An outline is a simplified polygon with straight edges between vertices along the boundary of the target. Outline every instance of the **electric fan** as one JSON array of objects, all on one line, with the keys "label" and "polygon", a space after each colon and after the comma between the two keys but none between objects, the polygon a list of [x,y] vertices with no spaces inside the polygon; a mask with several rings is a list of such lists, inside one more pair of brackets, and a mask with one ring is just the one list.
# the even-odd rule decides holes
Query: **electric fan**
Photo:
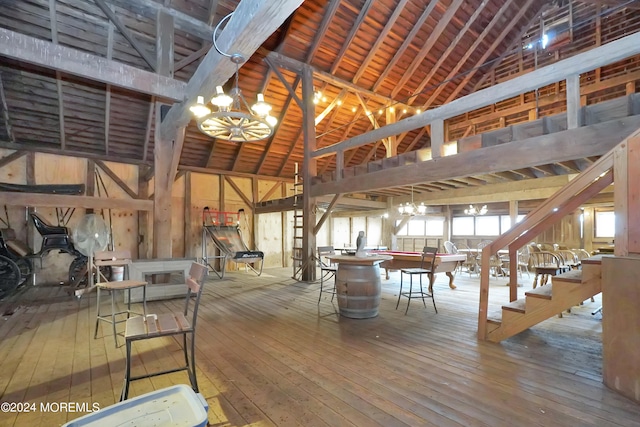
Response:
[{"label": "electric fan", "polygon": [[74,230],[72,234],[75,247],[78,251],[87,257],[88,289],[92,288],[94,284],[93,275],[93,256],[96,251],[100,251],[105,249],[109,242],[109,231],[108,227],[102,218],[95,214],[88,214],[83,217],[78,225]]}]

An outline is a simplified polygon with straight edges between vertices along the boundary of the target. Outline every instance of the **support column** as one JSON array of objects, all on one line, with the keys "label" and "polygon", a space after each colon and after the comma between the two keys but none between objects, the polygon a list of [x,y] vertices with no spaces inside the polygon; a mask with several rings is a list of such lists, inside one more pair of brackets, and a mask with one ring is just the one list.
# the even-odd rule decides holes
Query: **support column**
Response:
[{"label": "support column", "polygon": [[316,223],[316,216],[314,208],[316,199],[310,196],[310,190],[309,186],[312,178],[317,174],[317,163],[316,159],[311,157],[311,153],[316,150],[315,114],[315,106],[312,101],[313,99],[313,75],[311,67],[305,65],[302,70],[303,129],[304,143],[304,157],[302,171],[303,183],[303,229],[302,254],[304,266],[302,273],[302,281],[314,281],[316,274],[315,262],[312,261],[314,255],[316,243],[316,237],[313,231]]}]

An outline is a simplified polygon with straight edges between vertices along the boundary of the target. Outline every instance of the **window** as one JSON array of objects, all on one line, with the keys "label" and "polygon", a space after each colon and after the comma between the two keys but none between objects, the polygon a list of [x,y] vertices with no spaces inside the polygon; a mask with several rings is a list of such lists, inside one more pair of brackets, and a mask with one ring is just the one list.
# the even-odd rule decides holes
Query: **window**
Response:
[{"label": "window", "polygon": [[500,234],[500,216],[479,216],[475,218],[476,231],[475,235],[488,236],[496,236]]},{"label": "window", "polygon": [[595,238],[611,238],[615,237],[615,213],[612,211],[595,211]]},{"label": "window", "polygon": [[425,221],[421,219],[415,219],[413,218],[409,221],[408,226],[408,234],[412,236],[424,236],[425,234]]},{"label": "window", "polygon": [[[511,228],[511,220],[510,216],[506,215],[501,215],[500,217],[500,221],[501,233],[505,233],[507,231]],[[516,219],[516,223],[517,223],[521,222],[525,215],[518,215]]]},{"label": "window", "polygon": [[444,217],[431,217],[426,219],[426,236],[444,236]]},{"label": "window", "polygon": [[454,217],[452,220],[452,235],[457,236],[470,236],[475,234],[474,229],[474,217]]}]

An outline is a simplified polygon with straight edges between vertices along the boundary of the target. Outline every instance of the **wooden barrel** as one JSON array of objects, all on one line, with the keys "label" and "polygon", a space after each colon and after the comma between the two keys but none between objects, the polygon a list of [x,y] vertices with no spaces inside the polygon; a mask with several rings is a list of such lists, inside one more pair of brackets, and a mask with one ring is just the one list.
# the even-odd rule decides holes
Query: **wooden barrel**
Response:
[{"label": "wooden barrel", "polygon": [[359,319],[375,317],[378,313],[381,297],[381,288],[380,269],[378,265],[355,265],[344,263],[340,263],[336,277],[336,293],[340,314],[346,317]]}]

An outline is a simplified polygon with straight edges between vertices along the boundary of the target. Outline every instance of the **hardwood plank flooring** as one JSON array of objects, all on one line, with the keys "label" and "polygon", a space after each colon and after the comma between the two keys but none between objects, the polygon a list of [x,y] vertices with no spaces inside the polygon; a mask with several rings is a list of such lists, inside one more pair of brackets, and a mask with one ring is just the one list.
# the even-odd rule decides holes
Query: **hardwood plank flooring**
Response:
[{"label": "hardwood plank flooring", "polygon": [[[460,274],[456,278],[457,290],[448,289],[446,276],[438,274],[435,291],[438,315],[428,300],[426,308],[416,299],[405,316],[406,299],[395,309],[399,285],[399,272],[392,273],[390,280],[384,280],[380,314],[375,318],[358,320],[341,317],[329,294],[318,304],[319,283],[298,283],[290,278],[291,269],[269,269],[260,278],[249,272],[228,272],[223,280],[209,276],[202,299],[197,329],[197,368],[200,390],[209,405],[209,421],[212,426],[402,426],[640,426],[640,406],[606,388],[602,382],[601,315],[590,315],[600,304],[600,297],[574,308],[562,318],[552,318],[497,345],[476,340],[479,279]],[[6,312],[0,324],[0,401],[35,403],[36,412],[0,413],[0,426],[53,426],[79,417],[85,412],[41,411],[41,404],[71,402],[105,407],[118,401],[124,374],[124,349],[122,336],[116,349],[109,325],[101,322],[97,340],[93,338],[95,315],[95,294],[78,301],[67,295],[61,286],[27,288]],[[173,338],[161,338],[133,344],[133,372],[149,372],[182,362],[182,351]],[[187,373],[181,372],[138,381],[131,384],[130,397],[188,381]],[[491,279],[490,309],[497,309],[509,300],[505,278]],[[182,299],[148,302],[150,314],[182,309]],[[523,276],[519,295],[531,287],[532,277]]]}]

